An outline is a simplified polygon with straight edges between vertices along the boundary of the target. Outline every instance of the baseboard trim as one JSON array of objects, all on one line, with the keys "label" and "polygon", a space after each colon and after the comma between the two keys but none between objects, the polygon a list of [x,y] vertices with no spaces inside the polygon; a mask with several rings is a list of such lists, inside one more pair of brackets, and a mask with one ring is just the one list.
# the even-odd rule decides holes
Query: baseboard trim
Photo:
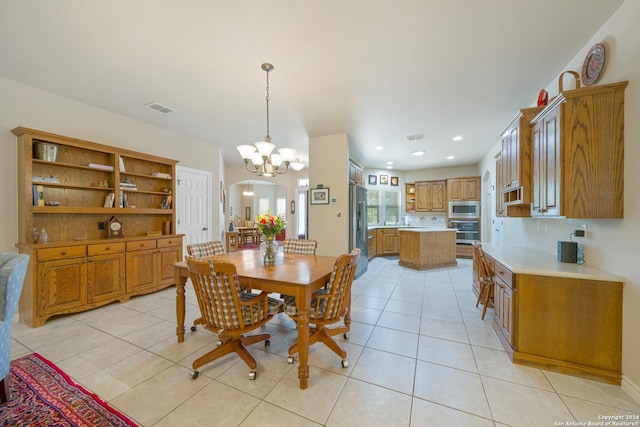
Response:
[{"label": "baseboard trim", "polygon": [[636,384],[631,381],[627,376],[623,375],[622,377],[621,388],[635,400],[640,405],[640,387]]}]

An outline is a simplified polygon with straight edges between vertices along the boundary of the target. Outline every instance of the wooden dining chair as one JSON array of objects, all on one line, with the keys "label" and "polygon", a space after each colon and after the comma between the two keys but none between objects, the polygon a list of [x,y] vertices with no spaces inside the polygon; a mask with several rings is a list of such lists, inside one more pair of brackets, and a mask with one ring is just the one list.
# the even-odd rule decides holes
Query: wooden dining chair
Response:
[{"label": "wooden dining chair", "polygon": [[283,247],[283,253],[301,254],[310,255],[315,255],[317,246],[317,240],[289,239],[285,239]]},{"label": "wooden dining chair", "polygon": [[196,379],[199,374],[198,368],[232,352],[236,353],[250,367],[249,380],[255,380],[257,364],[245,346],[265,340],[265,348],[270,346],[268,333],[247,336],[243,335],[262,326],[281,310],[281,301],[267,297],[267,293],[256,294],[242,291],[239,282],[235,265],[229,261],[219,260],[196,260],[192,258],[187,258],[188,267],[202,317],[204,328],[218,335],[217,348],[196,359],[192,365],[192,378]]},{"label": "wooden dining chair", "polygon": [[221,241],[209,241],[207,242],[199,243],[195,243],[189,244],[186,248],[188,255],[196,259],[201,259],[208,256],[211,256],[225,253],[224,247]]},{"label": "wooden dining chair", "polygon": [[[206,257],[211,256],[217,255],[225,253],[224,248],[221,241],[209,241],[208,242],[196,243],[189,244],[186,248],[187,252],[187,256],[196,259],[201,259]],[[193,324],[190,329],[195,332],[196,326],[203,323],[203,317],[194,320]]]},{"label": "wooden dining chair", "polygon": [[[346,340],[348,336],[348,326],[330,328],[326,326],[339,322],[347,313],[351,293],[351,289],[360,255],[360,249],[355,248],[350,254],[340,255],[336,261],[329,281],[326,286],[315,292],[312,296],[309,323],[315,326],[310,328],[309,346],[320,341],[342,358],[342,368],[348,368],[347,354],[332,337],[343,333]],[[294,296],[284,296],[284,310],[294,321],[298,322],[298,313]],[[299,343],[295,343],[289,350],[288,363],[294,363],[293,355],[298,352]]]},{"label": "wooden dining chair", "polygon": [[478,265],[479,292],[476,304],[476,308],[481,303],[483,307],[481,319],[484,320],[487,308],[489,307],[494,308],[494,302],[492,298],[495,286],[493,279],[493,273],[489,267],[481,244],[477,242],[473,244],[474,256]]}]

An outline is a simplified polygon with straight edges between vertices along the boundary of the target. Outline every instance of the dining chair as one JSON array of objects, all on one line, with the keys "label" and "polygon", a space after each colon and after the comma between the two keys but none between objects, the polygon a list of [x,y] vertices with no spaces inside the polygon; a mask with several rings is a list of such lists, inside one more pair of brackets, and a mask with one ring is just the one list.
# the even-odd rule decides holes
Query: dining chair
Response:
[{"label": "dining chair", "polygon": [[224,247],[221,241],[207,241],[209,242],[198,243],[194,243],[187,245],[186,249],[189,256],[194,258],[199,259],[206,257],[225,253]]},{"label": "dining chair", "polygon": [[[225,252],[222,242],[218,241],[207,241],[209,242],[195,243],[189,244],[186,248],[188,256],[189,257],[197,259],[201,259],[206,257],[215,255],[224,254]],[[192,332],[196,330],[196,326],[203,323],[203,317],[194,320],[193,324],[190,328]]]},{"label": "dining chair", "polygon": [[232,352],[236,353],[250,367],[249,380],[255,380],[257,364],[245,346],[265,341],[265,348],[270,346],[270,334],[265,333],[248,336],[243,335],[262,326],[280,311],[282,302],[268,297],[267,293],[256,294],[242,291],[240,285],[235,265],[229,261],[219,260],[198,260],[191,258],[187,258],[188,267],[202,317],[204,328],[217,334],[218,339],[216,343],[217,347],[213,350],[196,359],[192,364],[192,379],[196,379],[199,375],[198,368]]},{"label": "dining chair", "polygon": [[493,274],[487,263],[481,243],[474,242],[473,246],[474,254],[474,259],[476,259],[478,273],[479,287],[479,292],[476,304],[476,308],[481,303],[483,307],[481,319],[484,320],[487,308],[489,307],[494,308],[494,303],[492,296],[495,286],[493,279]]},{"label": "dining chair", "polygon": [[310,255],[315,255],[317,246],[317,240],[289,239],[285,239],[283,247],[283,253],[301,254]]},{"label": "dining chair", "polygon": [[[309,318],[309,323],[315,326],[309,328],[309,346],[320,341],[335,353],[342,358],[342,368],[348,368],[347,354],[332,337],[342,333],[345,339],[349,338],[348,328],[344,326],[333,328],[326,327],[341,321],[347,313],[351,294],[351,289],[360,255],[360,249],[356,248],[349,254],[340,255],[336,261],[330,279],[326,286],[313,293]],[[295,302],[295,298],[291,296],[284,296],[284,310],[294,321],[298,322],[298,312]],[[298,352],[299,345],[297,342],[289,348],[288,364],[294,363],[294,354]]]}]

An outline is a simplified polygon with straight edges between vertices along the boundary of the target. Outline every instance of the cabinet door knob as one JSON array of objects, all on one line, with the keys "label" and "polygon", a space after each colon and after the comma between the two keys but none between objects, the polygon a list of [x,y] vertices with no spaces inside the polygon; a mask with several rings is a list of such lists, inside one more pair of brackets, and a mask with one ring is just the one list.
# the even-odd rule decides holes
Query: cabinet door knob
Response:
[{"label": "cabinet door knob", "polygon": [[63,251],[62,250],[61,255],[67,255],[67,251]]}]

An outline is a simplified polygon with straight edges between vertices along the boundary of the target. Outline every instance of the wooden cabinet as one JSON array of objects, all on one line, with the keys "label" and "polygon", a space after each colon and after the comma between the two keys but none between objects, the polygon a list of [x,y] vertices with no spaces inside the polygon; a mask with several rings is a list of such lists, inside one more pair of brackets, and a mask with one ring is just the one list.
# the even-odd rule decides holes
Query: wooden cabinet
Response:
[{"label": "wooden cabinet", "polygon": [[536,216],[564,216],[568,218],[623,218],[624,112],[624,91],[628,82],[580,88],[562,92],[532,120],[533,166],[531,215]]},{"label": "wooden cabinet", "polygon": [[349,182],[363,186],[365,185],[364,178],[363,168],[361,166],[351,159],[349,159]]},{"label": "wooden cabinet", "polygon": [[[501,184],[497,189],[506,213],[507,207],[513,205],[530,204],[532,188],[531,176],[532,162],[531,121],[544,107],[522,108],[501,133],[502,140],[501,157]],[[525,209],[529,212],[529,205]],[[514,214],[519,211],[513,209]],[[522,216],[518,214],[508,216]]]},{"label": "wooden cabinet", "polygon": [[427,212],[446,212],[447,208],[446,203],[446,182],[443,180],[439,181],[421,181],[415,182],[416,202],[416,211]]},{"label": "wooden cabinet", "polygon": [[405,183],[405,212],[416,212],[416,187],[415,183]]},{"label": "wooden cabinet", "polygon": [[450,178],[446,180],[447,198],[450,201],[461,200],[476,201],[480,201],[480,176],[472,177]]},{"label": "wooden cabinet", "polygon": [[376,245],[377,239],[377,234],[375,229],[371,229],[373,230],[368,230],[367,236],[368,238],[368,258],[370,259],[375,256],[377,255],[377,243]]},{"label": "wooden cabinet", "polygon": [[494,306],[495,310],[494,321],[494,325],[507,343],[513,348],[515,346],[513,330],[514,331],[515,293],[515,283],[512,272],[498,262],[494,263],[494,282],[495,286],[494,293]]},{"label": "wooden cabinet", "polygon": [[111,242],[109,243],[88,245],[87,250],[88,257],[87,270],[87,300],[89,304],[104,302],[110,302],[118,299],[125,292],[125,244],[122,242]]},{"label": "wooden cabinet", "polygon": [[82,247],[61,247],[53,249],[42,249],[38,251],[36,256],[37,274],[37,281],[40,285],[35,294],[39,306],[37,310],[45,316],[79,311],[87,300],[86,290],[87,270],[86,249]]},{"label": "wooden cabinet", "polygon": [[399,253],[399,233],[397,228],[381,228],[377,230],[377,236],[376,241],[377,247],[376,254],[378,255],[395,254]]},{"label": "wooden cabinet", "polygon": [[[524,248],[511,247],[508,251],[503,248],[493,250],[484,248],[486,259],[493,274],[495,311],[493,326],[505,350],[513,362],[520,364],[617,384],[621,382],[622,324],[622,278],[585,266],[567,265],[559,275],[553,275],[557,262],[554,256]],[[473,291],[478,294],[478,264],[474,258]],[[522,264],[523,260],[536,258],[535,264]],[[517,272],[522,268],[526,273]],[[515,264],[513,268],[506,265]]]},{"label": "wooden cabinet", "polygon": [[182,242],[181,238],[172,237],[168,238],[162,238],[157,240],[158,256],[158,286],[165,287],[174,284],[174,271],[173,264],[182,260]]},{"label": "wooden cabinet", "polygon": [[[182,259],[182,236],[166,235],[159,238],[146,236],[149,231],[163,232],[165,223],[176,223],[175,210],[171,199],[176,190],[175,179],[177,161],[31,129],[19,127],[12,130],[18,140],[18,251],[31,255],[32,260],[26,276],[20,301],[20,320],[32,327],[41,326],[50,316],[81,311],[119,300],[124,301],[135,295],[154,291],[174,283],[171,264]],[[130,260],[129,253],[142,251],[129,246],[131,240],[154,246],[148,259]],[[115,215],[123,225],[123,238],[107,239],[106,224]],[[34,230],[45,229],[48,235],[48,244],[34,243]],[[35,194],[42,194],[44,200],[39,203]],[[154,268],[146,270],[150,261]]]}]

